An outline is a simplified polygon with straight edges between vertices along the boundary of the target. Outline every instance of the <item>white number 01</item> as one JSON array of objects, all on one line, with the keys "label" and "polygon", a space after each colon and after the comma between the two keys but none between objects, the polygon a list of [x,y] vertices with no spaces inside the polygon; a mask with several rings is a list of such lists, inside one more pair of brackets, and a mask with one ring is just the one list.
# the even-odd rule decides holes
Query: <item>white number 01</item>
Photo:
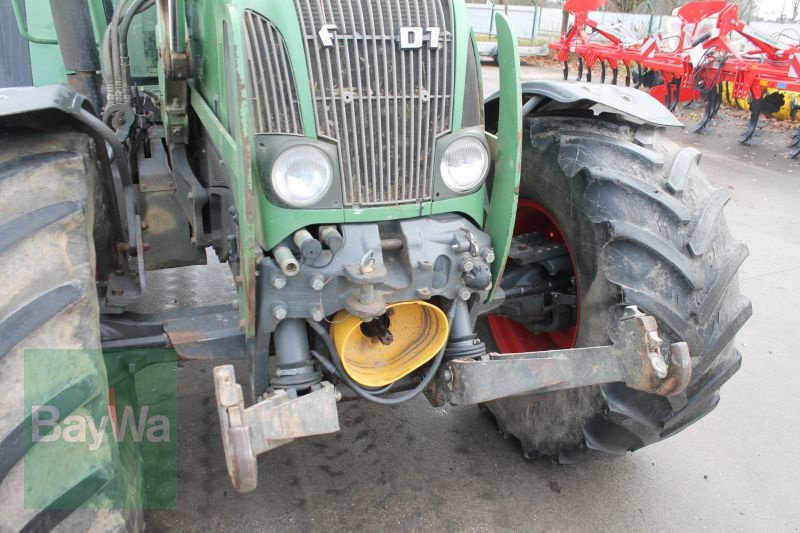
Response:
[{"label": "white number 01", "polygon": [[437,27],[429,27],[425,28],[419,27],[402,27],[400,30],[400,45],[401,49],[418,49],[422,48],[427,40],[429,48],[435,49],[439,49],[439,41],[441,33],[441,29]]}]

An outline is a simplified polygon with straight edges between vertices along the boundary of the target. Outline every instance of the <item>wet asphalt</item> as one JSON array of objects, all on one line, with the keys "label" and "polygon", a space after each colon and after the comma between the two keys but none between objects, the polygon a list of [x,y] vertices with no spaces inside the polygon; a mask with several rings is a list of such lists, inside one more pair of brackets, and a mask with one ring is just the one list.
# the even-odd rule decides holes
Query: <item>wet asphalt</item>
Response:
[{"label": "wet asphalt", "polygon": [[[725,213],[735,236],[749,244],[751,255],[740,272],[742,290],[753,300],[754,314],[737,339],[745,360],[741,371],[723,388],[720,406],[701,421],[668,440],[623,457],[591,457],[575,466],[555,466],[546,461],[526,462],[516,440],[502,440],[491,417],[473,408],[433,408],[422,398],[391,408],[356,402],[340,405],[341,433],[298,441],[261,456],[258,490],[237,495],[227,479],[213,395],[212,366],[206,363],[185,364],[178,372],[178,504],[176,510],[153,510],[146,513],[150,531],[615,531],[767,531],[797,531],[800,527],[800,463],[797,443],[800,438],[800,360],[797,356],[800,284],[800,165],[785,158],[786,132],[762,131],[751,147],[741,147],[734,142],[744,120],[724,112],[702,137],[676,130],[671,134],[680,142],[697,146],[705,153],[701,165],[712,181],[732,194]],[[185,307],[233,301],[233,283],[225,264],[152,273],[150,279],[151,294],[146,308]],[[525,79],[557,78],[559,70],[527,67],[522,74]],[[486,94],[497,86],[497,69],[485,68]],[[680,111],[691,122],[692,110]]]}]

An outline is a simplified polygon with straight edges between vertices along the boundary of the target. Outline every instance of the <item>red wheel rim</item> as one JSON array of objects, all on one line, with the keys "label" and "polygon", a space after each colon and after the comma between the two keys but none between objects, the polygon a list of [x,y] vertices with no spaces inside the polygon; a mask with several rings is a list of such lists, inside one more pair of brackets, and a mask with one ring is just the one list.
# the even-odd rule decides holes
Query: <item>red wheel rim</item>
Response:
[{"label": "red wheel rim", "polygon": [[[556,349],[565,349],[574,347],[576,342],[578,327],[578,319],[573,327],[537,335],[528,330],[524,325],[510,319],[497,315],[489,315],[488,324],[497,347],[503,353],[515,353]],[[560,228],[550,213],[542,206],[534,201],[521,199],[518,205],[517,214],[514,231],[514,235],[526,234],[533,232],[543,232],[552,240],[564,245],[569,254],[573,270],[576,273],[576,262],[571,249],[566,241]],[[578,313],[581,308],[578,304]]]}]

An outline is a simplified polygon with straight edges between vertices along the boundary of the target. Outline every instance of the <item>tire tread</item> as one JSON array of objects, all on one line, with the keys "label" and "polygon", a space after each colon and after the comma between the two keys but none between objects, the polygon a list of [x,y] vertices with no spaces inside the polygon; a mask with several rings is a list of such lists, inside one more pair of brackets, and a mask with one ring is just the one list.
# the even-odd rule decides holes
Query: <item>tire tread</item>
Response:
[{"label": "tire tread", "polygon": [[[99,180],[92,139],[83,133],[44,133],[0,130],[0,249],[0,412],[0,514],[8,528],[21,531],[49,531],[73,515],[73,511],[50,509],[39,511],[24,508],[25,478],[22,474],[25,459],[29,454],[46,453],[48,449],[25,443],[24,432],[27,426],[23,413],[25,351],[30,349],[43,350],[81,349],[86,356],[58,362],[58,369],[40,392],[42,401],[59,407],[62,414],[108,412],[108,399],[106,369],[100,350],[99,307],[94,276],[95,254],[93,238],[96,194]],[[113,474],[113,452],[110,447],[107,454],[74,463],[75,478],[59,480],[58,489],[52,488],[53,505],[80,500],[98,492]],[[98,515],[100,511],[82,509],[78,512]],[[110,510],[103,513],[115,515],[120,511]]]},{"label": "tire tread", "polygon": [[[567,427],[557,443],[540,433],[547,430],[529,415],[522,417],[513,407],[531,412],[520,398],[504,405],[505,399],[488,405],[500,424],[520,439],[527,454],[573,457],[583,449],[621,455],[674,434],[712,410],[719,398],[719,388],[739,368],[742,358],[732,342],[752,311],[749,301],[739,294],[737,273],[748,252],[746,246],[731,237],[722,211],[730,198],[726,191],[712,187],[698,167],[702,154],[694,148],[679,148],[651,126],[631,124],[623,119],[568,115],[533,116],[526,119],[524,156],[539,158],[526,182],[524,165],[521,195],[548,207],[561,201],[562,222],[575,225],[576,212],[584,212],[585,221],[574,231],[597,236],[595,241],[581,242],[582,253],[595,254],[585,262],[594,265],[610,288],[589,295],[597,311],[603,298],[617,298],[603,309],[611,321],[616,309],[633,303],[658,320],[665,351],[672,342],[687,341],[695,365],[693,380],[683,395],[675,401],[629,389],[622,384],[611,384],[593,389],[602,400],[594,412],[585,410],[590,401],[573,405],[572,419],[563,424],[578,424],[582,429],[579,441]],[[550,393],[529,396],[539,412],[546,412],[548,404],[563,409],[564,397]],[[600,344],[597,327],[588,327],[594,344]],[[594,279],[590,277],[585,290],[596,290]],[[632,270],[632,261],[644,266]]]}]

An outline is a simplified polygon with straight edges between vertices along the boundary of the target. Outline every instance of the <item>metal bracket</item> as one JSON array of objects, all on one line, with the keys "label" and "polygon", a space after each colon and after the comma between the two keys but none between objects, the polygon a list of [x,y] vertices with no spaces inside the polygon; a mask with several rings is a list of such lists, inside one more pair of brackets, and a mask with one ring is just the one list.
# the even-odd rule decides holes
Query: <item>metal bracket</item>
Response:
[{"label": "metal bracket", "polygon": [[189,163],[186,144],[174,144],[171,150],[172,167],[178,192],[176,196],[178,202],[191,227],[191,242],[193,246],[203,247],[212,243],[204,231],[203,220],[203,210],[209,199],[209,191],[200,182],[193,172]]},{"label": "metal bracket", "polygon": [[257,456],[297,438],[336,432],[340,430],[336,402],[335,386],[325,381],[316,386],[306,395],[292,397],[286,390],[276,390],[270,393],[261,401],[245,409],[242,387],[236,383],[234,368],[231,364],[214,368],[214,382],[226,462],[230,478],[235,489],[240,492],[253,491],[257,485]]},{"label": "metal bracket", "polygon": [[174,349],[181,360],[209,360],[226,361],[248,358],[245,349],[245,337],[240,325],[240,313],[229,305],[223,305],[188,308],[153,314],[121,313],[104,315],[101,320],[103,349],[132,349],[161,347]]},{"label": "metal bracket", "polygon": [[345,306],[348,312],[365,320],[370,320],[384,313],[387,305],[383,295],[375,289],[375,284],[385,280],[389,273],[382,262],[378,263],[371,252],[359,262],[345,266],[343,273],[348,280],[359,287],[345,302]]},{"label": "metal bracket", "polygon": [[662,341],[658,335],[656,319],[642,313],[634,306],[629,306],[611,335],[614,344],[610,346],[513,354],[489,354],[480,360],[460,359],[447,362],[431,396],[435,404],[445,402],[455,405],[477,404],[511,396],[621,382],[634,389],[664,396],[677,394],[685,390],[691,378],[692,366],[687,344],[683,342],[671,344],[669,363],[660,353]]},{"label": "metal bracket", "polygon": [[181,53],[173,51],[169,51],[164,57],[165,73],[170,79],[179,80],[188,80],[191,76],[191,57],[188,53],[184,52]]},{"label": "metal bracket", "polygon": [[158,0],[158,7],[162,38],[159,54],[160,60],[159,65],[163,74],[160,85],[164,95],[163,117],[168,145],[188,143],[188,117],[187,113],[188,93],[187,81],[193,77],[190,51],[186,35],[185,0]]},{"label": "metal bracket", "polygon": [[129,137],[131,128],[136,121],[136,114],[133,108],[128,103],[117,103],[109,106],[104,110],[103,117],[103,122],[115,131],[115,135],[120,142],[124,142]]},{"label": "metal bracket", "polygon": [[[136,256],[130,260],[135,264],[135,268],[131,268],[129,273],[109,275],[105,299],[102,303],[104,313],[122,312],[126,306],[140,302],[144,297],[146,290],[146,282],[144,256],[144,243],[142,233],[140,214],[134,215],[135,227]],[[130,249],[125,251],[130,254]]]}]

